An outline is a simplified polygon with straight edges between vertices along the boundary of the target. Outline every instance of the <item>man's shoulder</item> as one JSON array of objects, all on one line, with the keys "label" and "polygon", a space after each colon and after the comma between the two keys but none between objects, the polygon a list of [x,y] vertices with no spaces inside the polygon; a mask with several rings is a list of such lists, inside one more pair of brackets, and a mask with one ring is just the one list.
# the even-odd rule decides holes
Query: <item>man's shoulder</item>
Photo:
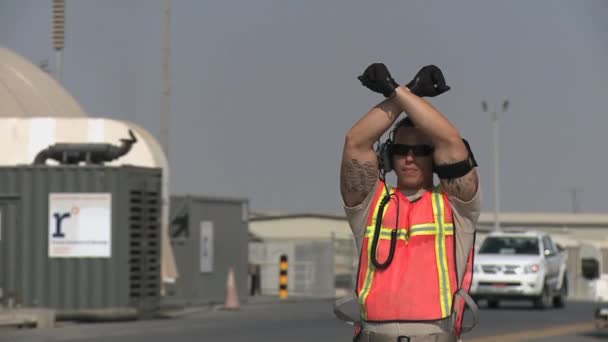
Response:
[{"label": "man's shoulder", "polygon": [[478,220],[479,215],[481,208],[481,191],[479,183],[472,199],[468,201],[464,201],[455,196],[451,195],[443,190],[439,187],[440,191],[445,194],[451,207],[454,214],[460,216],[467,217],[475,222]]},{"label": "man's shoulder", "polygon": [[376,196],[379,187],[384,186],[381,180],[378,180],[372,189],[367,195],[362,202],[356,205],[351,207],[343,205],[346,217],[353,233],[357,237],[363,238],[362,237],[365,228],[368,217],[369,210]]}]

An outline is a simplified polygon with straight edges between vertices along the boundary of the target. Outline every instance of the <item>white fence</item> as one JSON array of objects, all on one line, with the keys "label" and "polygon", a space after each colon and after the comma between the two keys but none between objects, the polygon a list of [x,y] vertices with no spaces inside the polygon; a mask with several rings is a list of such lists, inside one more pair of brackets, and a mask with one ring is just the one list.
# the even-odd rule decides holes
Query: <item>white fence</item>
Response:
[{"label": "white fence", "polygon": [[260,265],[260,281],[261,295],[278,295],[279,283],[279,262],[281,255],[286,255],[288,259],[288,295],[296,296],[333,297],[335,293],[334,260],[334,251],[332,242],[303,242],[276,242],[250,243],[250,264]]}]

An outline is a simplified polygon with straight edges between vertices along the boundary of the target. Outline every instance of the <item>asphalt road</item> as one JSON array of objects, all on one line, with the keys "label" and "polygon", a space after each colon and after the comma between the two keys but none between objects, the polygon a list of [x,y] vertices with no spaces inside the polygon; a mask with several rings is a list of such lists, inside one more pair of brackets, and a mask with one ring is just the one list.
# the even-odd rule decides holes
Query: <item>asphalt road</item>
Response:
[{"label": "asphalt road", "polygon": [[[0,331],[0,341],[21,342],[48,342],[71,341],[104,342],[197,342],[205,341],[232,342],[252,342],[285,341],[302,342],[349,341],[352,334],[352,328],[338,321],[332,314],[330,301],[318,301],[254,303],[242,305],[240,311],[225,311],[210,309],[202,309],[174,319],[162,319],[132,322],[85,324],[64,323],[54,329],[27,329],[8,331]],[[608,337],[608,333],[594,331],[592,322],[595,303],[569,302],[565,309],[554,309],[543,311],[532,309],[530,304],[505,303],[498,309],[481,308],[479,324],[473,332],[463,336],[464,341],[482,342],[491,341],[599,341]]]}]

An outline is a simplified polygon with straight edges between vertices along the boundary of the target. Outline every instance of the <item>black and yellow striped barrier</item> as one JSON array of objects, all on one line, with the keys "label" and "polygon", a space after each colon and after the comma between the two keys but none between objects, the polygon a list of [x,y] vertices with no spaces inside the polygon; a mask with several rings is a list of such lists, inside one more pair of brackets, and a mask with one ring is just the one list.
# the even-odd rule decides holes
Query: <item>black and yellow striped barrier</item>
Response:
[{"label": "black and yellow striped barrier", "polygon": [[281,255],[280,258],[280,262],[279,267],[280,271],[279,276],[279,298],[284,299],[282,298],[287,298],[288,294],[288,266],[287,255]]}]

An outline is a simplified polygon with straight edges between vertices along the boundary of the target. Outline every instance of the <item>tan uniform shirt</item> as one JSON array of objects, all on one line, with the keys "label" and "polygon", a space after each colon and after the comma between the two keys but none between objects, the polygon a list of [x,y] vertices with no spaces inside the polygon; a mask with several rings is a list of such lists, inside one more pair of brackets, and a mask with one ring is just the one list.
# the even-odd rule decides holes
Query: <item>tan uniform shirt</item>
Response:
[{"label": "tan uniform shirt", "polygon": [[[480,212],[480,186],[478,186],[477,191],[473,198],[469,202],[464,202],[453,196],[447,196],[452,207],[453,215],[453,219],[455,226],[455,238],[456,264],[458,283],[462,278],[465,270],[469,252],[474,246],[474,235]],[[364,200],[361,204],[353,207],[344,206],[345,212],[354,236],[359,255],[366,226],[367,215],[377,188],[381,184],[378,180],[373,189]],[[364,329],[374,332],[386,334],[396,334],[400,335],[433,333],[442,332],[436,324],[417,323],[374,323],[364,322]],[[407,196],[408,200],[413,201],[419,198],[425,192],[421,191],[413,196]]]}]

